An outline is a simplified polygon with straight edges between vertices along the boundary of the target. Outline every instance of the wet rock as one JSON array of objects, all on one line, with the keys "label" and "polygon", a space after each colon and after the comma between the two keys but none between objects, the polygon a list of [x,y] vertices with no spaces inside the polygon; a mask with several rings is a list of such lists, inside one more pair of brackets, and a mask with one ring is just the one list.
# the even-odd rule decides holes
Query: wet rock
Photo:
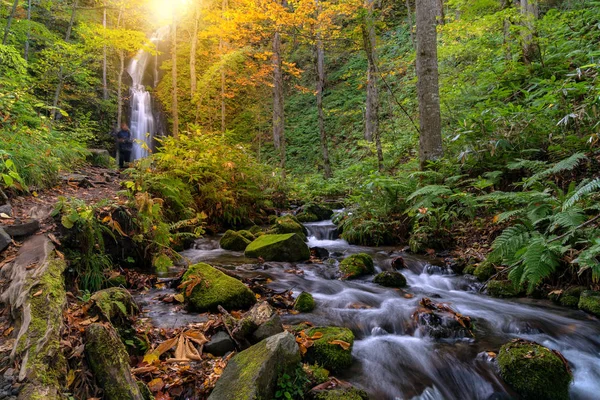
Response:
[{"label": "wet rock", "polygon": [[280,333],[284,331],[281,320],[280,316],[278,314],[274,314],[271,318],[263,323],[256,329],[252,335],[252,340],[254,343],[259,342],[267,338],[275,335]]},{"label": "wet rock", "polygon": [[500,298],[506,298],[515,297],[519,295],[519,291],[515,289],[514,284],[509,280],[493,280],[488,283],[487,288],[487,292],[490,296]]},{"label": "wet rock", "polygon": [[[354,335],[350,329],[339,327],[315,327],[304,330],[308,338],[321,337],[313,340],[313,345],[309,347],[305,356],[306,360],[311,363],[317,363],[321,366],[333,372],[336,372],[350,367],[352,363],[352,348],[354,341]],[[339,341],[336,343],[331,343],[335,341]]]},{"label": "wet rock", "polygon": [[37,220],[32,220],[27,222],[18,224],[11,225],[7,225],[3,226],[4,230],[13,238],[21,238],[30,236],[37,232],[40,228],[40,222]]},{"label": "wet rock", "polygon": [[587,288],[580,286],[576,286],[567,289],[563,291],[558,300],[559,304],[563,306],[568,307],[577,308],[581,295]]},{"label": "wet rock", "polygon": [[288,332],[284,332],[266,339],[234,356],[229,362],[208,400],[228,400],[232,399],[241,400],[270,399],[274,398],[278,376],[295,368],[300,359],[299,349],[294,336]]},{"label": "wet rock", "polygon": [[211,354],[214,356],[221,357],[225,355],[230,352],[235,350],[235,342],[231,338],[226,332],[220,331],[211,337],[210,341],[204,345],[204,352]]},{"label": "wet rock", "polygon": [[216,311],[218,306],[221,306],[227,310],[246,309],[256,303],[256,298],[253,293],[243,283],[236,279],[226,275],[222,272],[205,263],[199,263],[189,267],[182,279],[183,283],[187,281],[195,284],[190,296],[185,296],[186,303],[190,309],[201,312],[206,311]]},{"label": "wet rock", "polygon": [[129,357],[124,346],[116,332],[110,325],[106,326],[101,324],[92,324],[86,328],[85,333],[86,340],[85,347],[85,352],[90,366],[94,374],[94,378],[98,384],[104,391],[104,398],[108,400],[143,400],[142,394],[131,373],[128,361]]},{"label": "wet rock", "polygon": [[257,236],[264,233],[261,228],[261,227],[257,225],[253,225],[247,230],[251,233],[256,237]]},{"label": "wet rock", "polygon": [[463,269],[462,273],[466,275],[474,275],[474,274],[476,267],[475,265],[468,265]]},{"label": "wet rock", "polygon": [[320,247],[311,247],[310,250],[312,256],[322,260],[325,259],[329,258],[329,252],[327,249]]},{"label": "wet rock", "polygon": [[298,209],[295,214],[297,219],[301,222],[315,222],[329,219],[333,216],[333,211],[329,208],[313,202],[306,204]]},{"label": "wet rock", "polygon": [[271,234],[284,234],[295,233],[304,241],[306,241],[307,230],[294,216],[290,215],[286,215],[276,219],[274,224],[268,233]]},{"label": "wet rock", "polygon": [[7,204],[0,205],[0,214],[5,214],[9,216],[12,216],[13,209],[10,203],[5,203]]},{"label": "wet rock", "polygon": [[518,339],[502,346],[498,354],[497,359],[501,377],[525,400],[541,399],[550,400],[564,400],[569,399],[569,387],[572,377],[565,360],[560,353],[551,350],[538,344]]},{"label": "wet rock", "polygon": [[126,289],[118,287],[113,287],[107,289],[101,290],[94,293],[91,297],[89,302],[90,306],[90,313],[94,315],[99,315],[105,320],[120,328],[125,328],[129,327],[131,318],[139,313],[139,309],[132,296]]},{"label": "wet rock", "polygon": [[303,312],[310,312],[314,310],[315,306],[315,302],[313,297],[310,293],[302,292],[295,300],[293,308],[298,311]]},{"label": "wet rock", "polygon": [[446,305],[441,303],[435,303],[428,298],[424,298],[419,302],[419,307],[413,315],[413,319],[416,321],[418,330],[422,336],[429,336],[435,339],[452,339],[469,338],[473,337],[471,321],[469,317],[461,315]]},{"label": "wet rock", "polygon": [[254,238],[251,240],[245,237],[238,232],[231,230],[227,230],[219,242],[219,244],[222,249],[236,251],[244,251]]},{"label": "wet rock", "polygon": [[0,252],[4,251],[12,242],[11,238],[1,226],[0,228]]},{"label": "wet rock", "polygon": [[362,253],[358,253],[350,256],[346,258],[340,263],[339,268],[342,274],[343,274],[342,279],[353,279],[365,275],[374,273],[374,268],[373,259],[368,254]]},{"label": "wet rock", "polygon": [[489,263],[483,262],[482,261],[475,269],[473,273],[478,279],[478,280],[482,282],[486,281],[493,276],[496,272],[494,266]]},{"label": "wet rock", "polygon": [[597,316],[600,317],[600,292],[596,291],[588,290],[584,290],[581,294],[578,304],[578,308],[582,310]]},{"label": "wet rock", "polygon": [[253,233],[248,230],[239,230],[241,231],[237,231],[237,233],[250,241],[252,241],[256,239],[256,237]]},{"label": "wet rock", "polygon": [[401,288],[406,286],[406,279],[404,275],[399,272],[393,271],[385,271],[376,275],[373,281],[375,283],[385,287],[397,288]]},{"label": "wet rock", "polygon": [[403,257],[399,256],[392,259],[391,266],[395,269],[402,269],[406,268],[406,263]]},{"label": "wet rock", "polygon": [[269,234],[261,236],[247,246],[245,253],[246,256],[256,258],[260,257],[267,261],[271,261],[294,262],[306,260],[310,259],[310,251],[308,247],[301,237],[294,233],[270,235]]}]

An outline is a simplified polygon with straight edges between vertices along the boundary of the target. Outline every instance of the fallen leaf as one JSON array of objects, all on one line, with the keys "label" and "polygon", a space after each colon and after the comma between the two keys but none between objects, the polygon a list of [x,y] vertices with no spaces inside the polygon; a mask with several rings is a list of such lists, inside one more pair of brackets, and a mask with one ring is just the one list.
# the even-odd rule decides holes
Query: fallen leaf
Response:
[{"label": "fallen leaf", "polygon": [[31,296],[36,297],[37,297],[41,295],[43,292],[43,290],[41,289],[35,293]]},{"label": "fallen leaf", "polygon": [[156,378],[154,379],[148,383],[148,387],[154,394],[154,392],[158,392],[162,390],[164,388],[165,384],[161,378]]},{"label": "fallen leaf", "polygon": [[351,346],[350,343],[340,340],[331,340],[333,341],[329,341],[328,344],[333,344],[338,345],[341,347],[345,350],[349,350]]}]

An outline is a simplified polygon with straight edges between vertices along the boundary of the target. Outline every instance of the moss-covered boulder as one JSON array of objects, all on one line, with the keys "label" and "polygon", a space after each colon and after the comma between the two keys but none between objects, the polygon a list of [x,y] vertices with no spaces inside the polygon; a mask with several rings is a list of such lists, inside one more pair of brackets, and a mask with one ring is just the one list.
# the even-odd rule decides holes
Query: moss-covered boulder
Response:
[{"label": "moss-covered boulder", "polygon": [[342,274],[343,274],[342,279],[352,279],[357,278],[361,276],[374,273],[374,266],[373,259],[368,254],[362,253],[358,253],[350,256],[346,258],[340,263],[339,268]]},{"label": "moss-covered boulder", "polygon": [[244,251],[246,247],[255,239],[250,240],[239,232],[236,232],[232,230],[227,230],[223,236],[220,240],[219,244],[222,249],[234,251]]},{"label": "moss-covered boulder", "polygon": [[475,269],[473,273],[478,279],[478,280],[482,282],[486,281],[493,276],[496,272],[496,271],[493,265],[489,263],[483,262],[482,261]]},{"label": "moss-covered boulder", "polygon": [[95,292],[91,297],[89,303],[89,309],[91,314],[99,315],[104,319],[117,327],[121,327],[130,326],[129,322],[131,318],[139,313],[139,309],[130,293],[126,289],[118,287],[114,287]]},{"label": "moss-covered boulder", "polygon": [[283,373],[290,372],[295,368],[300,360],[300,352],[294,336],[288,332],[284,332],[268,338],[234,356],[228,363],[208,400],[246,400],[273,399],[275,394],[278,376]]},{"label": "moss-covered boulder", "polygon": [[281,261],[294,262],[308,260],[310,257],[310,250],[301,237],[294,233],[270,235],[269,234],[261,236],[247,246],[245,252],[245,256],[257,258],[260,257],[267,261]]},{"label": "moss-covered boulder", "polygon": [[569,399],[569,387],[572,377],[570,372],[564,362],[564,358],[551,350],[538,344],[517,339],[502,346],[498,354],[497,359],[502,378],[525,400],[543,399],[548,400],[564,400]]},{"label": "moss-covered boulder", "polygon": [[331,371],[336,372],[352,366],[352,348],[354,340],[354,335],[350,329],[339,327],[315,327],[305,330],[306,335],[311,338],[316,338],[313,345],[309,347],[305,356],[306,360],[311,363],[316,363]]},{"label": "moss-covered boulder", "polygon": [[508,280],[493,280],[488,283],[487,288],[487,292],[490,296],[500,298],[506,298],[515,297],[519,295],[518,289],[516,290],[512,281]]},{"label": "moss-covered boulder", "polygon": [[326,390],[314,392],[314,399],[317,400],[368,400],[369,398],[368,394],[364,391],[353,387],[349,388],[345,388],[329,390]]},{"label": "moss-covered boulder", "polygon": [[247,230],[251,233],[256,237],[258,235],[263,233],[263,232],[260,226],[256,225],[253,225]]},{"label": "moss-covered boulder", "polygon": [[563,306],[568,307],[577,308],[578,306],[581,295],[587,288],[580,286],[574,286],[576,287],[571,287],[563,291],[558,299],[558,303]]},{"label": "moss-covered boulder", "polygon": [[376,275],[373,282],[384,287],[399,288],[405,287],[407,283],[406,279],[402,273],[394,271],[385,271]]},{"label": "moss-covered boulder", "polygon": [[273,234],[282,234],[295,233],[304,241],[306,241],[307,230],[297,218],[291,215],[286,215],[276,219],[275,222],[268,233]]},{"label": "moss-covered boulder", "polygon": [[579,309],[600,317],[600,292],[596,291],[588,290],[584,290],[581,294],[578,305]]},{"label": "moss-covered boulder", "polygon": [[315,306],[315,302],[313,297],[310,293],[302,292],[295,300],[293,308],[298,311],[303,312],[310,312],[314,310]]},{"label": "moss-covered boulder", "polygon": [[248,309],[256,302],[256,298],[253,292],[249,289],[241,282],[236,279],[226,275],[222,272],[205,263],[199,263],[189,267],[182,279],[183,283],[195,284],[190,296],[185,295],[185,300],[189,308],[193,310],[202,312],[207,311],[216,311],[219,305],[228,310]]},{"label": "moss-covered boulder", "polygon": [[465,266],[462,272],[463,274],[474,275],[475,270],[476,266],[474,265],[469,265]]},{"label": "moss-covered boulder", "polygon": [[236,232],[238,233],[238,234],[251,241],[255,240],[256,238],[255,234],[254,234],[248,230],[241,230]]},{"label": "moss-covered boulder", "polygon": [[144,400],[143,396],[138,386],[131,373],[128,361],[129,357],[119,337],[113,328],[109,325],[105,325],[96,323],[88,326],[85,332],[85,351],[89,365],[99,386],[103,389],[105,399],[110,400]]},{"label": "moss-covered boulder", "polygon": [[313,202],[310,202],[301,207],[300,211],[296,214],[296,218],[301,222],[315,222],[329,219],[333,216],[333,211],[329,208]]}]

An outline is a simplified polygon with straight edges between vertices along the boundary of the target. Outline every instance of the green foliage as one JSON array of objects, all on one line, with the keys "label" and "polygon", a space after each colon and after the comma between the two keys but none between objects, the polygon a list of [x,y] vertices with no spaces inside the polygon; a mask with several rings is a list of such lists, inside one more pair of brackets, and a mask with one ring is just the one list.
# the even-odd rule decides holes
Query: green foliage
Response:
[{"label": "green foliage", "polygon": [[307,391],[310,381],[306,372],[300,364],[291,374],[283,373],[278,377],[275,395],[275,399],[284,399],[288,400],[303,399],[305,398],[305,392]]}]

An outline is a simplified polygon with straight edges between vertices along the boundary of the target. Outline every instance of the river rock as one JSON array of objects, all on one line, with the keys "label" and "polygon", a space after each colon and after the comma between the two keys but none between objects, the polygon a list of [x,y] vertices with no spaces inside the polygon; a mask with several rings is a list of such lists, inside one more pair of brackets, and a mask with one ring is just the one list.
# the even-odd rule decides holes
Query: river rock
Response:
[{"label": "river rock", "polygon": [[252,341],[255,343],[259,342],[267,338],[275,335],[280,333],[284,331],[282,324],[281,319],[279,315],[275,313],[273,316],[263,323],[253,332],[252,337]]},{"label": "river rock", "polygon": [[395,269],[402,269],[406,268],[406,263],[403,257],[399,256],[394,258],[393,258],[391,262],[391,266]]},{"label": "river rock", "polygon": [[515,288],[514,284],[509,280],[493,280],[488,283],[487,288],[487,292],[490,296],[500,298],[507,298],[514,297],[518,296],[519,292]]},{"label": "river rock", "polygon": [[307,229],[303,226],[301,222],[297,220],[294,216],[290,215],[286,215],[276,219],[274,224],[268,233],[273,234],[281,234],[296,233],[303,241],[307,240],[306,236],[308,233]]},{"label": "river rock", "polygon": [[374,273],[374,265],[372,257],[370,255],[363,253],[358,253],[350,256],[346,258],[340,263],[339,268],[343,275],[341,279],[353,279],[365,275]]},{"label": "river rock", "polygon": [[482,262],[475,268],[473,274],[477,277],[479,281],[483,282],[486,281],[493,276],[496,272],[495,268],[494,267],[491,263]]},{"label": "river rock", "polygon": [[204,345],[203,351],[210,354],[214,356],[221,357],[225,355],[230,352],[235,350],[235,342],[231,338],[226,332],[220,331],[211,337],[210,341]]},{"label": "river rock", "polygon": [[185,299],[190,309],[201,312],[208,311],[216,311],[219,305],[227,310],[246,309],[256,303],[256,298],[253,292],[238,280],[229,276],[207,264],[203,263],[199,263],[189,267],[182,279],[183,282],[196,280],[200,280],[194,287],[190,296],[185,295]]},{"label": "river rock", "polygon": [[517,339],[502,346],[498,353],[497,360],[501,376],[524,400],[544,399],[549,400],[564,400],[569,399],[569,387],[572,377],[567,365],[560,353],[551,350],[538,344]]},{"label": "river rock", "polygon": [[578,305],[579,309],[595,315],[600,317],[600,292],[596,291],[588,290],[584,290],[581,294]]},{"label": "river rock", "polygon": [[274,399],[278,376],[295,368],[300,360],[299,349],[294,336],[288,332],[284,332],[266,339],[234,356],[229,362],[208,400],[243,400]]},{"label": "river rock", "polygon": [[8,203],[0,205],[0,214],[5,214],[8,216],[12,216],[13,209],[10,203]]},{"label": "river rock", "polygon": [[3,226],[4,230],[13,238],[21,238],[30,236],[37,232],[40,228],[40,222],[37,220],[32,220],[27,222],[11,225],[7,225]]},{"label": "river rock", "polygon": [[[308,338],[322,336],[313,340],[314,342],[312,346],[308,348],[305,357],[309,363],[317,363],[321,366],[333,372],[337,372],[351,366],[352,362],[352,348],[354,340],[354,335],[350,329],[341,327],[315,327],[304,330]],[[330,342],[339,341],[339,344]]]},{"label": "river rock", "polygon": [[142,394],[131,373],[128,361],[129,357],[124,346],[116,332],[110,325],[106,326],[101,324],[96,323],[88,326],[85,331],[86,340],[85,347],[86,356],[90,366],[94,374],[95,379],[104,392],[104,398],[108,400],[143,400]]},{"label": "river rock", "polygon": [[293,308],[298,311],[303,312],[310,312],[314,310],[315,306],[315,302],[313,297],[310,293],[302,292],[295,300]]},{"label": "river rock", "polygon": [[295,233],[289,233],[285,234],[269,234],[261,236],[247,246],[245,253],[246,257],[252,257],[256,258],[260,257],[267,261],[271,261],[294,262],[308,260],[310,257],[310,250],[302,238]]},{"label": "river rock", "polygon": [[244,251],[246,248],[254,239],[250,240],[238,232],[231,230],[227,230],[219,242],[219,244],[222,249],[236,251]]},{"label": "river rock", "polygon": [[386,287],[397,288],[401,288],[406,286],[406,279],[402,273],[394,271],[383,271],[375,276],[373,282],[382,286]]},{"label": "river rock", "polygon": [[327,249],[320,247],[311,247],[310,250],[312,256],[322,260],[329,258],[329,252]]},{"label": "river rock", "polygon": [[12,240],[9,234],[1,227],[0,228],[0,252],[4,251],[12,242]]},{"label": "river rock", "polygon": [[329,208],[313,202],[310,202],[301,207],[296,211],[295,215],[299,222],[314,222],[326,220],[330,219],[333,215],[333,211]]},{"label": "river rock", "polygon": [[417,325],[417,329],[423,337],[426,335],[436,339],[450,339],[469,338],[473,337],[471,319],[458,313],[443,303],[435,303],[428,298],[423,298],[419,303],[419,307],[413,315]]}]

